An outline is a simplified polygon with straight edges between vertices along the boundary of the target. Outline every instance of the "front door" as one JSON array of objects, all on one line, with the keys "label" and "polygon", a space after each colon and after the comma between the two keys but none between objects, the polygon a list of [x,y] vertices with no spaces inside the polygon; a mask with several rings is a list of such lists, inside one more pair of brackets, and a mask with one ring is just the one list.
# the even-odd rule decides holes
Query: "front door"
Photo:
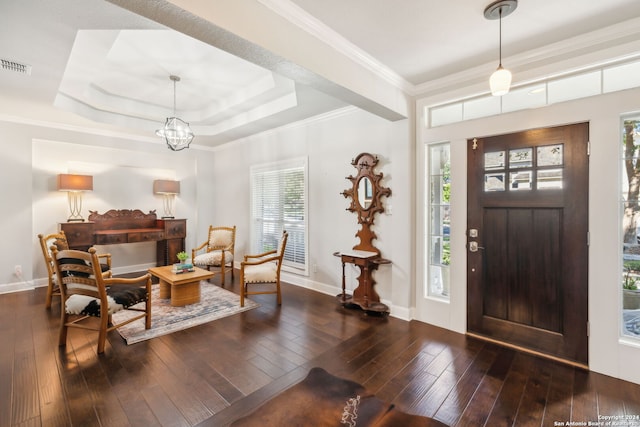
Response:
[{"label": "front door", "polygon": [[588,123],[532,130],[491,137],[468,140],[468,216],[467,239],[468,333],[585,365],[588,361],[588,134]]}]

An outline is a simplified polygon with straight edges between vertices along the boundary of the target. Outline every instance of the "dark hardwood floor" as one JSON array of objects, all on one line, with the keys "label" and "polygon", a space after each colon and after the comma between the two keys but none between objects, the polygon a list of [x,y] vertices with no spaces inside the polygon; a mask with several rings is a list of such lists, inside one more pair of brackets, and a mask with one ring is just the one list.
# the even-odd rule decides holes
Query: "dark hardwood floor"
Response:
[{"label": "dark hardwood floor", "polygon": [[[110,333],[104,355],[96,356],[96,333],[71,330],[67,347],[57,347],[60,303],[56,299],[51,310],[44,309],[45,289],[0,295],[0,426],[224,426],[246,414],[270,398],[304,378],[311,367],[320,366],[335,375],[355,380],[384,400],[395,403],[400,410],[433,417],[453,426],[553,426],[568,422],[597,422],[599,416],[640,416],[640,386],[450,332],[419,322],[366,316],[362,311],[342,309],[332,297],[284,284],[282,307],[276,307],[274,295],[252,296],[261,307],[167,336],[127,346],[116,331]],[[618,419],[621,426],[640,425]],[[237,291],[234,284],[226,288]]]}]

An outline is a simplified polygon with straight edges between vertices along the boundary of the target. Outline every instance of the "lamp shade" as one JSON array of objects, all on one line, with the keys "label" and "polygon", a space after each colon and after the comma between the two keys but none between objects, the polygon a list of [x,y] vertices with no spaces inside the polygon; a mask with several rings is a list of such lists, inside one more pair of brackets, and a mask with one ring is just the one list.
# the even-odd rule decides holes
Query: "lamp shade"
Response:
[{"label": "lamp shade", "polygon": [[180,194],[180,182],[171,180],[155,180],[153,184],[153,194]]},{"label": "lamp shade", "polygon": [[83,191],[93,191],[93,177],[89,175],[63,174],[59,174],[57,178],[57,189],[60,191],[68,191],[72,192]]},{"label": "lamp shade", "polygon": [[504,68],[500,65],[496,71],[491,75],[490,80],[490,86],[491,92],[493,96],[503,96],[509,92],[512,79],[512,75],[510,71]]}]

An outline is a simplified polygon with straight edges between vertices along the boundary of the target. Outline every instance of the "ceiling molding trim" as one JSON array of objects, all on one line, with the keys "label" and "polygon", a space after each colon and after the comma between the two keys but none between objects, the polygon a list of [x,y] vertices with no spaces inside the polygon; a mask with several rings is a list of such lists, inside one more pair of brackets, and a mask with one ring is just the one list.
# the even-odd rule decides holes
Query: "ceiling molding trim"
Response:
[{"label": "ceiling molding trim", "polygon": [[[640,43],[640,18],[635,18],[630,20],[540,48],[524,52],[508,57],[503,57],[503,62],[513,72],[514,80],[513,87],[537,80],[542,80],[564,74],[572,73],[581,68],[593,67],[620,60],[638,52],[637,44]],[[481,79],[487,80],[486,89],[488,94],[488,77],[495,69],[495,63],[491,62],[481,66],[470,68],[443,78],[432,80],[415,86],[415,95],[420,96],[441,93],[449,88],[459,89],[465,86],[475,84]],[[536,77],[532,75],[534,70],[543,71]],[[571,69],[566,67],[571,62]]]},{"label": "ceiling molding trim", "polygon": [[[198,145],[196,139],[189,148],[204,151],[215,152],[227,149],[232,145],[242,144],[251,142],[257,138],[262,138],[280,132],[298,128],[338,118],[362,110],[353,106],[347,106],[278,127],[270,129],[212,147]],[[148,137],[103,129],[94,128],[32,119],[23,117],[4,114],[0,113],[0,121],[4,122],[50,128],[59,130],[82,133],[99,136],[122,139],[147,143],[165,145],[158,137]]]},{"label": "ceiling molding trim", "polygon": [[258,0],[258,2],[298,27],[322,41],[344,55],[402,91],[410,95],[415,94],[415,86],[403,78],[395,72],[349,41],[316,18],[311,15],[295,4],[288,0]]},{"label": "ceiling molding trim", "polygon": [[301,120],[270,129],[221,144],[211,149],[213,151],[218,151],[229,148],[230,145],[251,143],[254,139],[266,137],[277,133],[310,125],[341,117],[362,110],[353,106],[347,106]]},{"label": "ceiling molding trim", "polygon": [[[161,139],[155,136],[156,135],[147,137],[139,135],[103,129],[45,121],[10,115],[0,113],[0,122],[4,122],[48,128],[53,129],[73,132],[105,137],[121,139],[164,146],[165,142]],[[203,151],[216,151],[214,148],[198,145],[195,140],[190,146],[190,150],[196,149]]]},{"label": "ceiling molding trim", "polygon": [[83,126],[60,123],[34,119],[18,116],[9,115],[0,113],[0,121],[49,128],[54,129],[107,137],[132,140],[142,142],[156,143],[158,144],[162,142],[160,139],[154,136],[147,137],[135,134],[104,129]]},{"label": "ceiling molding trim", "polygon": [[234,115],[226,120],[219,122],[214,125],[192,125],[193,131],[198,135],[202,135],[213,136],[221,134],[225,132],[240,128],[262,119],[275,115],[298,105],[297,95],[294,91],[293,93],[288,93],[278,98],[262,104],[238,114]]}]

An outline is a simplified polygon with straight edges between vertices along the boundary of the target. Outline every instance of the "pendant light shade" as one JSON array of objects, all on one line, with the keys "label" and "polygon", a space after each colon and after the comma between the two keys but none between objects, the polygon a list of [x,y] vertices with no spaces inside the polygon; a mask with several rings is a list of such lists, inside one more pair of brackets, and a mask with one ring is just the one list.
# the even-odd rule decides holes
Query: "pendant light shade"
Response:
[{"label": "pendant light shade", "polygon": [[501,96],[506,94],[509,92],[512,79],[512,75],[510,71],[504,68],[500,65],[496,71],[491,75],[490,80],[490,86],[491,92],[493,96]]},{"label": "pendant light shade", "polygon": [[156,134],[164,139],[170,149],[174,151],[179,151],[183,149],[188,148],[194,137],[194,135],[188,123],[175,116],[176,116],[176,82],[180,81],[180,77],[172,75],[168,78],[173,81],[173,117],[167,118],[163,128],[156,130]]},{"label": "pendant light shade", "polygon": [[517,8],[517,0],[499,0],[487,6],[484,12],[485,19],[493,20],[498,19],[500,24],[499,27],[499,65],[496,71],[490,76],[490,88],[493,96],[503,96],[509,92],[512,79],[512,75],[510,71],[506,69],[502,66],[502,27],[501,23],[503,17],[507,16]]}]

